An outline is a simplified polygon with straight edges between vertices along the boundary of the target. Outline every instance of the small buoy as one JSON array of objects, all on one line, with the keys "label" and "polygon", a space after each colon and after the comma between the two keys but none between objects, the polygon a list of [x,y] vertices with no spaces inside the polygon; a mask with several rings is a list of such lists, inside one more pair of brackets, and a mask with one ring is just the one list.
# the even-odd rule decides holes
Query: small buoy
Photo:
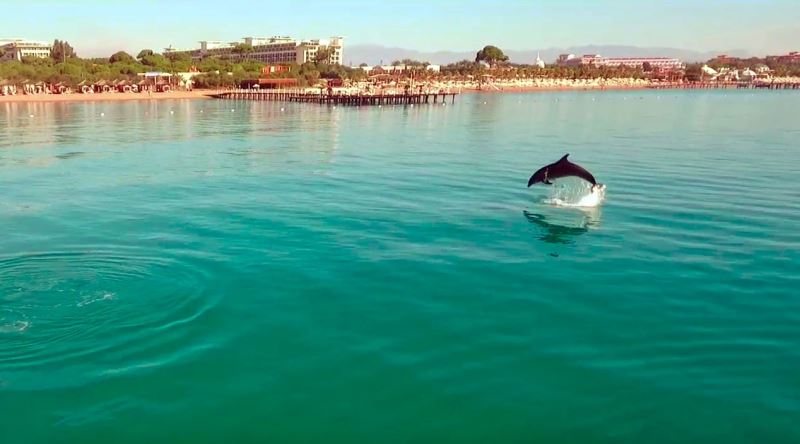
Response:
[{"label": "small buoy", "polygon": [[101,118],[102,117],[105,115],[102,111],[100,114]]},{"label": "small buoy", "polygon": [[200,112],[201,113],[205,112],[201,109]]},{"label": "small buoy", "polygon": [[280,108],[280,111],[283,112],[285,111],[285,108],[281,107],[283,108]]},{"label": "small buoy", "polygon": [[485,101],[482,103],[485,105],[488,103]]},{"label": "small buoy", "polygon": [[230,112],[234,112],[234,109],[231,109]]},{"label": "small buoy", "polygon": [[170,114],[174,114],[174,111],[172,110],[170,110]]}]

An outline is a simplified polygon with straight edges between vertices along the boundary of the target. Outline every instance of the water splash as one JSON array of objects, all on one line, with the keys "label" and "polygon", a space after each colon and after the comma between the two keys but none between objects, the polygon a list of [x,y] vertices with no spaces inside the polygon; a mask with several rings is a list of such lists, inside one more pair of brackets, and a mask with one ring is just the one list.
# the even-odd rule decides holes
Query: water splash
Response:
[{"label": "water splash", "polygon": [[569,207],[582,209],[599,207],[604,202],[605,198],[606,186],[601,184],[594,187],[583,181],[575,181],[568,179],[557,183],[551,188],[550,195],[542,202],[551,205],[561,207]]}]

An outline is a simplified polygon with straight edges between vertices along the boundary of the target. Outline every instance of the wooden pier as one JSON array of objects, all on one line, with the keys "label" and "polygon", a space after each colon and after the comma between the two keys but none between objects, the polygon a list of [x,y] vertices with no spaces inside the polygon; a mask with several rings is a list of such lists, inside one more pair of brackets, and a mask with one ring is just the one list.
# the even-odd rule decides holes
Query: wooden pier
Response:
[{"label": "wooden pier", "polygon": [[313,103],[321,105],[348,106],[404,105],[448,103],[455,103],[456,92],[430,92],[399,94],[322,94],[305,91],[281,90],[233,90],[213,94],[212,97],[219,99],[257,101],[291,102],[306,103]]}]

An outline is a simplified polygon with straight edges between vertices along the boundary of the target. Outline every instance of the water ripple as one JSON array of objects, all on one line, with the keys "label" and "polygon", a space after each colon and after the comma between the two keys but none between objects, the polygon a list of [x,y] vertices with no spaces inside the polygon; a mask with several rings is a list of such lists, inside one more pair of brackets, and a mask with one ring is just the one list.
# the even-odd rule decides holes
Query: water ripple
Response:
[{"label": "water ripple", "polygon": [[[177,355],[204,337],[190,337],[198,329],[193,325],[214,309],[219,297],[209,289],[210,271],[204,261],[192,256],[151,256],[141,249],[105,246],[101,248],[36,253],[0,258],[0,374],[4,374],[9,388],[47,385],[78,384],[95,373],[103,373],[104,368],[138,367],[138,361],[155,359],[152,354],[160,355],[166,346],[175,348],[168,353]],[[42,379],[35,376],[45,367],[68,377]]]}]

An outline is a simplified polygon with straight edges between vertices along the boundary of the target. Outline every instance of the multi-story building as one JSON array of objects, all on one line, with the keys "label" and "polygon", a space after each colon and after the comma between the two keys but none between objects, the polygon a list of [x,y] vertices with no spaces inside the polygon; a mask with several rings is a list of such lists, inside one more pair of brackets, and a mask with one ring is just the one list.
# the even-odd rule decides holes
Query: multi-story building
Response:
[{"label": "multi-story building", "polygon": [[0,39],[0,51],[3,55],[0,57],[0,61],[15,60],[19,61],[26,57],[46,58],[50,56],[52,48],[52,44],[32,41],[21,39]]},{"label": "multi-story building", "polygon": [[730,56],[726,54],[721,54],[716,56],[713,60],[717,63],[723,65],[729,65],[734,64],[740,61],[741,60],[737,57]]},{"label": "multi-story building", "polygon": [[194,60],[198,61],[208,57],[221,57],[233,60],[255,60],[270,64],[293,63],[301,64],[316,60],[317,54],[320,49],[329,50],[330,57],[329,62],[333,64],[343,64],[343,49],[344,41],[343,37],[332,37],[328,39],[298,40],[288,37],[275,36],[267,38],[245,37],[239,42],[224,43],[219,41],[200,41],[200,48],[192,50],[177,50],[170,48],[165,48],[165,53],[186,53]]},{"label": "multi-story building", "polygon": [[788,54],[776,57],[779,63],[794,64],[800,63],[800,52],[791,52]]},{"label": "multi-story building", "polygon": [[603,57],[598,54],[588,54],[580,56],[576,56],[569,54],[561,54],[557,60],[557,64],[568,66],[592,65],[597,67],[604,66],[608,66],[612,67],[621,66],[633,68],[642,68],[648,63],[653,69],[672,70],[684,69],[685,65],[679,59],[662,57]]},{"label": "multi-story building", "polygon": [[610,58],[604,58],[602,64],[606,66],[623,66],[633,68],[642,68],[645,64],[649,64],[653,69],[672,70],[680,70],[685,68],[684,63],[680,60],[675,58],[659,57],[634,57],[630,58],[612,57]]}]

